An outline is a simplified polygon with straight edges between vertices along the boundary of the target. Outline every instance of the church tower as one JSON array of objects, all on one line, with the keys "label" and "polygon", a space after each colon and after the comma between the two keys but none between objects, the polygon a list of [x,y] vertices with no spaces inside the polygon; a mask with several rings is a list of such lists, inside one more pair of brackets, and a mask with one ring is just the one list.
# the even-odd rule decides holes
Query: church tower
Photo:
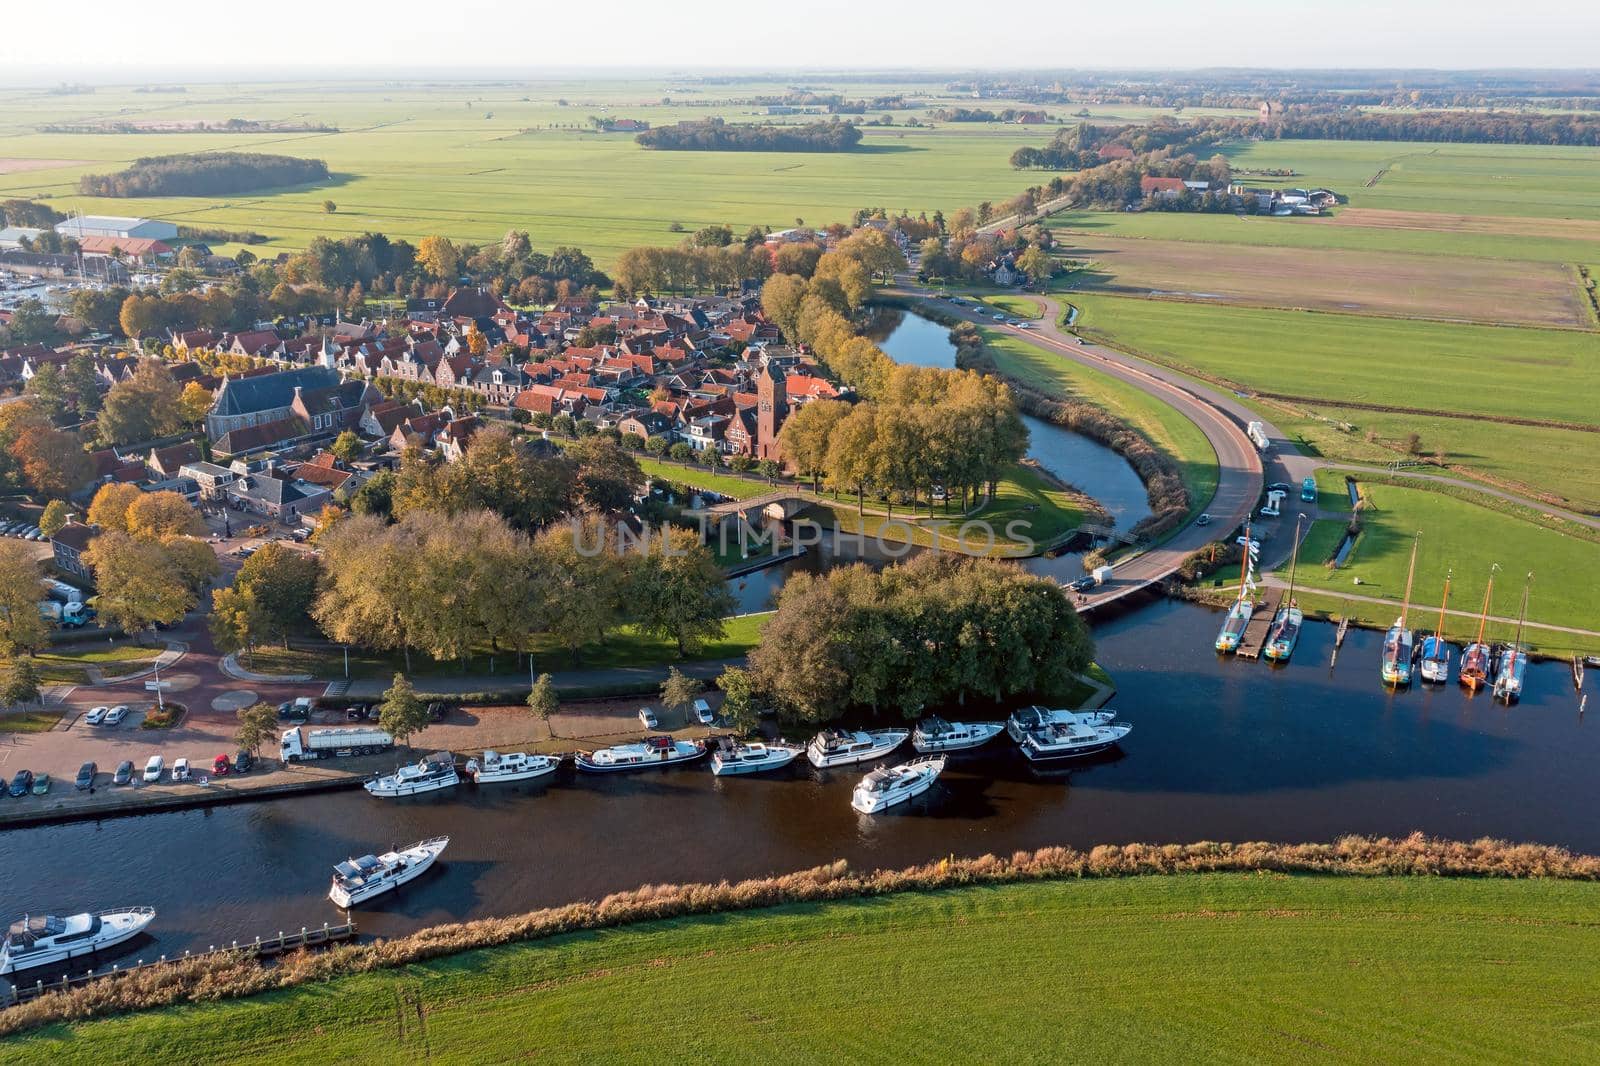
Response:
[{"label": "church tower", "polygon": [[757,377],[757,395],[758,399],[756,453],[758,459],[778,459],[778,435],[788,411],[784,371],[776,368],[769,362],[762,367]]}]

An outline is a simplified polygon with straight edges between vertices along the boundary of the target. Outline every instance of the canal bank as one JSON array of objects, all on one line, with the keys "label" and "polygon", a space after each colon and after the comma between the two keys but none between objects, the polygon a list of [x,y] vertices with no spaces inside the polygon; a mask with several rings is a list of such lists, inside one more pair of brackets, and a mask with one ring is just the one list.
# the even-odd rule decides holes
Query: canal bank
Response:
[{"label": "canal bank", "polygon": [[[1331,672],[1332,626],[1308,623],[1294,659],[1284,668],[1217,658],[1211,647],[1217,613],[1171,600],[1158,600],[1097,625],[1098,659],[1118,682],[1114,706],[1135,729],[1120,754],[1058,774],[1040,775],[1004,740],[952,762],[931,793],[887,816],[858,816],[848,805],[860,768],[817,773],[799,765],[773,777],[719,778],[699,767],[631,775],[578,776],[565,769],[546,784],[509,785],[385,803],[353,791],[0,833],[0,867],[29,870],[8,895],[12,910],[69,912],[131,902],[153,905],[163,917],[145,956],[339,918],[323,896],[330,867],[352,855],[441,834],[453,838],[440,869],[362,913],[363,935],[395,936],[447,921],[512,914],[652,883],[754,878],[845,859],[855,868],[900,867],[939,859],[1059,845],[1208,840],[1327,841],[1349,833],[1529,840],[1600,852],[1600,828],[1588,813],[1600,799],[1600,731],[1585,727],[1566,672],[1555,664],[1532,667],[1523,704],[1511,710],[1451,687],[1386,693],[1377,679],[1381,635],[1352,631]],[[974,706],[962,717],[974,721],[1000,716],[1005,708]]]}]

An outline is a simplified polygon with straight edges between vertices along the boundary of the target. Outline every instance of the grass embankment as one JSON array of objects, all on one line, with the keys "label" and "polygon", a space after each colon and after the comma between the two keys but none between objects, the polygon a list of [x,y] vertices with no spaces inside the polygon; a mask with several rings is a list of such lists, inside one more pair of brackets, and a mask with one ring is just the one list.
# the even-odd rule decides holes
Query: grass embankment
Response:
[{"label": "grass embankment", "polygon": [[[1409,434],[1417,433],[1423,454],[1442,452],[1450,465],[1533,492],[1551,492],[1581,508],[1600,508],[1600,464],[1589,459],[1600,450],[1600,435],[1560,425],[1531,425],[1495,420],[1508,418],[1590,426],[1600,405],[1600,376],[1591,371],[1600,353],[1600,338],[1586,332],[1465,325],[1073,294],[1082,311],[1078,327],[1083,334],[1202,377],[1244,389],[1294,398],[1254,402],[1304,450],[1348,461],[1386,463],[1402,457]],[[1371,410],[1359,405],[1387,406],[1396,410]]]},{"label": "grass embankment", "polygon": [[165,648],[158,646],[96,644],[98,645],[56,646],[33,657],[34,664],[39,671],[41,680],[47,683],[82,684],[90,680],[87,667],[96,667],[103,677],[110,678],[126,675],[149,667]]},{"label": "grass embankment", "polygon": [[[998,372],[1026,386],[1063,400],[1080,400],[1095,404],[1143,434],[1152,444],[1175,461],[1194,511],[1203,509],[1215,491],[1218,476],[1216,454],[1202,431],[1174,408],[1124,382],[1069,360],[1057,353],[1033,345],[1015,335],[980,329]],[[1062,476],[1071,479],[1071,471],[1061,471]]]},{"label": "grass embankment", "polygon": [[1057,1061],[1066,1046],[1080,1059],[1160,1060],[1182,1047],[1184,1058],[1244,1061],[1312,1056],[1367,1061],[1593,1061],[1600,1053],[1589,991],[1600,978],[1600,885],[1570,881],[1306,876],[1231,873],[976,887],[661,921],[496,948],[234,1001],[52,1027],[0,1045],[0,1062],[175,1061],[210,1055],[284,1062],[484,1061],[536,1057],[567,1061],[734,1061],[759,1045],[765,1062],[807,1062],[826,1052],[853,1061]]},{"label": "grass embankment", "polygon": [[982,302],[1022,320],[1040,320],[1043,316],[1043,306],[1037,298],[1023,295],[1012,294],[982,295]]},{"label": "grass embankment", "polygon": [[[664,665],[681,661],[674,642],[639,631],[631,625],[615,629],[603,643],[582,648],[577,660],[547,634],[538,634],[534,647],[535,669],[554,673],[620,667]],[[484,648],[465,661],[438,661],[422,653],[413,652],[409,670],[403,655],[373,653],[351,648],[349,663],[351,679],[388,679],[398,671],[414,678],[447,678],[457,675],[481,675],[491,670],[510,679],[527,677],[526,658],[504,649],[492,654]],[[320,678],[344,677],[344,657],[341,647],[319,645],[293,648],[257,647],[252,662],[241,654],[240,661],[247,669],[268,674],[310,674]],[[724,638],[704,642],[689,656],[689,660],[711,660],[744,656],[758,643],[760,626],[771,614],[761,613],[727,618]]]},{"label": "grass embankment", "polygon": [[0,714],[0,733],[41,733],[51,730],[60,720],[63,713],[46,711],[25,711],[21,712]]}]

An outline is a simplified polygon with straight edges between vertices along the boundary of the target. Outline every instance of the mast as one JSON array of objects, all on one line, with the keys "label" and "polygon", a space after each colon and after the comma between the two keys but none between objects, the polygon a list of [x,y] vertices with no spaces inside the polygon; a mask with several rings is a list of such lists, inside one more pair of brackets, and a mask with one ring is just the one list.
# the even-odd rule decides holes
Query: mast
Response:
[{"label": "mast", "polygon": [[1514,650],[1520,648],[1533,575],[1531,570],[1527,576],[1523,593],[1516,632],[1513,645]]},{"label": "mast", "polygon": [[1480,624],[1475,643],[1482,646],[1485,631],[1487,614],[1490,608],[1495,571],[1499,568],[1497,564],[1492,564],[1490,577],[1487,585],[1480,620]]},{"label": "mast", "polygon": [[1440,609],[1439,618],[1435,633],[1437,640],[1442,641],[1444,636],[1444,629],[1446,613],[1446,607],[1450,591],[1453,570],[1448,570]]},{"label": "mast", "polygon": [[1415,564],[1420,537],[1420,530],[1415,536],[1409,565],[1407,582],[1402,607],[1402,612],[1399,623],[1401,629],[1405,629],[1414,577]]},{"label": "mast", "polygon": [[1241,582],[1238,602],[1244,602],[1247,595],[1248,585],[1248,575],[1250,559],[1249,545],[1251,541],[1249,521],[1246,521],[1244,531],[1245,542],[1242,554],[1241,565]]},{"label": "mast", "polygon": [[1291,561],[1291,573],[1287,599],[1289,608],[1294,608],[1294,594],[1298,552],[1300,541],[1300,527],[1305,516],[1302,512],[1297,517],[1295,536],[1295,542],[1293,546]]}]

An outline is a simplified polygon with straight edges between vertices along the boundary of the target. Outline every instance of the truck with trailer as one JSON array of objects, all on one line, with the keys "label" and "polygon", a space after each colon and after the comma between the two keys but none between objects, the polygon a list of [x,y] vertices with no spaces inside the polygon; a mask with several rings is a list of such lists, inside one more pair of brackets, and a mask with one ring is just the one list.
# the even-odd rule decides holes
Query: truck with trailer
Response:
[{"label": "truck with trailer", "polygon": [[74,586],[54,579],[49,579],[44,582],[46,593],[49,599],[64,605],[84,602],[84,597],[83,591]]},{"label": "truck with trailer", "polygon": [[382,730],[374,728],[342,728],[308,729],[304,727],[293,727],[281,735],[280,748],[282,761],[286,763],[325,758],[376,754],[394,746],[393,736]]}]

